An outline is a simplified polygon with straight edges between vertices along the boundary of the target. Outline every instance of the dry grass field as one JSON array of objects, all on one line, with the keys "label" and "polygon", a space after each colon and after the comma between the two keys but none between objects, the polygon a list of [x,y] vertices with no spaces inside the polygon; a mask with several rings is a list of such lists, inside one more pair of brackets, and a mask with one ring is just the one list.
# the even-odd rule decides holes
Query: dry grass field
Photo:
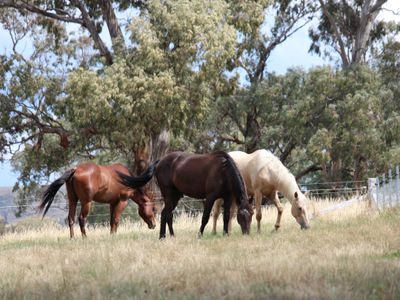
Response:
[{"label": "dry grass field", "polygon": [[[312,220],[310,231],[301,231],[290,214],[290,206],[285,208],[280,232],[271,232],[276,216],[276,209],[264,210],[261,234],[255,234],[255,221],[250,236],[242,236],[236,222],[230,237],[222,237],[220,221],[217,236],[211,235],[211,221],[207,226],[205,235],[201,240],[196,237],[201,220],[183,216],[175,219],[176,237],[158,241],[158,229],[152,230],[141,224],[123,223],[116,236],[110,236],[107,227],[89,228],[87,240],[77,238],[70,240],[67,228],[47,225],[47,227],[6,234],[0,238],[0,299],[7,299],[169,299],[344,299],[400,299],[400,210],[391,210],[381,213],[374,212],[363,202],[340,211],[317,217]],[[321,201],[314,204],[311,210],[316,212],[332,204]]]}]

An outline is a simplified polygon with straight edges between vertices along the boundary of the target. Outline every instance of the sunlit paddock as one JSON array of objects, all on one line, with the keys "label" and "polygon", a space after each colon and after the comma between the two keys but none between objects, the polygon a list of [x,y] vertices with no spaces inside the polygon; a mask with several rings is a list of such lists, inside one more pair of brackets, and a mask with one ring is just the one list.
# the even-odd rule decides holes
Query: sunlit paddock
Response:
[{"label": "sunlit paddock", "polygon": [[196,238],[201,219],[184,216],[177,217],[175,223],[176,237],[158,241],[158,230],[149,230],[145,224],[124,222],[116,235],[110,236],[108,226],[88,227],[88,239],[77,237],[70,241],[67,227],[48,225],[38,229],[29,229],[3,235],[0,239],[0,298],[47,298],[70,299],[94,298],[99,299],[118,298],[128,299],[133,298],[224,298],[245,299],[270,298],[321,298],[325,299],[400,298],[399,280],[400,276],[400,210],[389,210],[381,213],[371,210],[365,202],[357,203],[350,207],[320,216],[319,211],[333,204],[325,201],[312,202],[310,211],[316,215],[309,230],[301,230],[290,214],[290,205],[285,207],[281,227],[278,232],[272,231],[276,217],[276,208],[264,209],[262,223],[262,234],[255,234],[255,221],[250,236],[242,236],[239,225],[235,222],[232,234],[228,237],[222,236],[222,223],[220,218],[217,236],[212,235],[210,221],[202,239]]}]

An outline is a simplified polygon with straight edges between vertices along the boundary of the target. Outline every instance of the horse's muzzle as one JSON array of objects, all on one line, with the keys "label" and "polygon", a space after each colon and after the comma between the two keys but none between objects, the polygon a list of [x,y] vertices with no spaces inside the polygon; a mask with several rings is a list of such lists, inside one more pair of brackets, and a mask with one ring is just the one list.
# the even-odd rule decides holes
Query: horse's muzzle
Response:
[{"label": "horse's muzzle", "polygon": [[301,224],[301,229],[304,230],[311,228],[310,227],[310,225],[306,224]]},{"label": "horse's muzzle", "polygon": [[248,229],[242,229],[242,234],[245,235],[249,235],[250,234],[250,230]]},{"label": "horse's muzzle", "polygon": [[149,229],[155,229],[156,228],[156,224],[154,223],[149,223],[148,226]]}]

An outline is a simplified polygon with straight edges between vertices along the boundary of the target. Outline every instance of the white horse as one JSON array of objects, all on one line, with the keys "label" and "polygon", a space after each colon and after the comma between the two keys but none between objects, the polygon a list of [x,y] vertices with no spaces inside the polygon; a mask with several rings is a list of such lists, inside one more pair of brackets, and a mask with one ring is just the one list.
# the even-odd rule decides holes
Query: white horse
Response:
[{"label": "white horse", "polygon": [[[234,160],[245,182],[247,192],[249,196],[254,196],[255,200],[257,227],[257,232],[260,232],[260,223],[262,216],[261,207],[262,197],[265,196],[272,200],[277,208],[278,212],[275,228],[276,230],[280,227],[280,223],[283,210],[283,207],[279,200],[278,191],[280,191],[290,202],[292,206],[291,211],[292,215],[300,225],[302,230],[310,227],[306,203],[306,197],[300,190],[294,177],[278,158],[268,151],[261,149],[250,154],[240,151],[234,151],[228,153]],[[213,224],[213,233],[216,234],[216,223],[220,212],[223,199],[219,199],[214,203]],[[232,204],[231,215],[231,219],[235,210]]]}]

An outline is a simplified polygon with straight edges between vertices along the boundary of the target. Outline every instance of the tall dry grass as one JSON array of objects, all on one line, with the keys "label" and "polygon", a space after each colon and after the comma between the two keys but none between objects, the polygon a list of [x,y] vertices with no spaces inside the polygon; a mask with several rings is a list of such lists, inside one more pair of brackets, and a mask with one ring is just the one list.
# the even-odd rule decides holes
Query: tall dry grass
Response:
[{"label": "tall dry grass", "polygon": [[[281,229],[277,232],[272,231],[276,217],[276,209],[264,209],[261,234],[256,234],[254,221],[251,236],[241,236],[239,227],[235,221],[231,237],[222,236],[222,223],[218,226],[219,232],[216,236],[211,235],[211,223],[207,226],[205,236],[201,239],[196,238],[201,219],[182,216],[175,219],[176,237],[158,241],[158,230],[152,231],[140,223],[126,223],[121,225],[116,236],[110,236],[108,227],[89,228],[87,239],[76,238],[71,241],[68,237],[68,228],[52,226],[21,232],[10,233],[0,238],[0,299],[7,299],[89,299],[133,299],[203,299],[208,298],[243,299],[277,298],[282,299],[391,299],[400,298],[400,289],[398,281],[400,277],[400,210],[391,210],[380,214],[371,210],[365,203],[357,203],[351,207],[312,219],[311,230],[301,231],[290,214],[290,207],[285,207]],[[330,204],[323,201],[313,203],[311,210],[317,212]]]}]

